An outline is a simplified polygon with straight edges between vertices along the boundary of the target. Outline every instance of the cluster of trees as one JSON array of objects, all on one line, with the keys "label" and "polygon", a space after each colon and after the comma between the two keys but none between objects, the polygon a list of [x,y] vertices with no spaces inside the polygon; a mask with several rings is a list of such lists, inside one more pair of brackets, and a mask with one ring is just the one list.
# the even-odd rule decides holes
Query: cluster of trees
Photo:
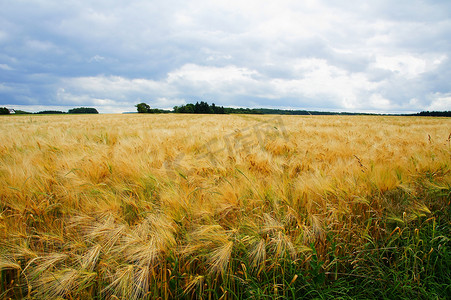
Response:
[{"label": "cluster of trees", "polygon": [[[229,109],[225,109],[223,106],[216,106],[214,103],[210,105],[206,102],[202,101],[200,103],[196,102],[195,104],[189,103],[185,105],[178,106],[174,106],[172,113],[183,113],[204,114],[221,114],[230,113]],[[138,113],[169,113],[172,111],[157,109],[152,109],[148,104],[144,103],[140,103],[135,105]]]},{"label": "cluster of trees", "polygon": [[225,108],[226,113],[229,114],[264,114],[262,111],[262,109],[258,109],[242,108]]},{"label": "cluster of trees", "polygon": [[70,114],[98,114],[98,112],[95,108],[79,107],[81,108],[77,108],[69,109],[68,112]]},{"label": "cluster of trees", "polygon": [[[81,108],[77,108],[69,109],[67,113],[70,114],[98,114],[98,112],[95,108],[79,107]],[[40,111],[35,114],[66,114],[66,112],[54,110],[46,110],[44,111]]]},{"label": "cluster of trees", "polygon": [[422,111],[422,112],[415,114],[411,114],[414,116],[425,116],[442,117],[451,117],[451,111]]},{"label": "cluster of trees", "polygon": [[5,115],[10,114],[9,108],[8,110],[6,107],[0,107],[0,115]]},{"label": "cluster of trees", "polygon": [[166,113],[170,111],[167,111],[159,109],[152,109],[148,104],[144,103],[140,103],[134,106],[137,107],[137,112],[140,113]]},{"label": "cluster of trees", "polygon": [[206,102],[202,101],[200,103],[196,101],[196,104],[192,104],[190,103],[185,105],[179,106],[174,106],[173,108],[173,112],[176,113],[185,113],[206,114],[225,114],[226,112],[223,106],[217,106],[213,103],[214,104],[210,105]]},{"label": "cluster of trees", "polygon": [[40,111],[35,114],[65,114],[65,112],[61,111],[50,110],[46,110],[44,111]]}]

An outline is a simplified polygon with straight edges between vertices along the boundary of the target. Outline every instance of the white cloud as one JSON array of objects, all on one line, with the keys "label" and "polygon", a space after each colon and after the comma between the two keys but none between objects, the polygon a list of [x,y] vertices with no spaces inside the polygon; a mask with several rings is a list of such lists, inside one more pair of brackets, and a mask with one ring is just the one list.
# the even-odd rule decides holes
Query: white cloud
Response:
[{"label": "white cloud", "polygon": [[299,78],[290,80],[280,79],[275,79],[270,82],[277,92],[274,96],[278,94],[286,97],[309,98],[321,102],[333,103],[337,106],[347,109],[352,109],[360,106],[359,102],[365,100],[361,97],[372,92],[377,86],[377,84],[369,81],[363,73],[352,73],[337,67],[329,65],[326,60],[316,59],[302,59],[292,65]]},{"label": "white cloud", "polygon": [[100,62],[106,59],[104,58],[106,57],[101,56],[96,54],[96,55],[92,57],[87,61],[92,62]]},{"label": "white cloud", "polygon": [[451,111],[451,93],[447,94],[442,94],[439,93],[432,95],[432,101],[425,109],[425,110],[434,111]]},{"label": "white cloud", "polygon": [[[361,73],[351,73],[336,67],[328,65],[326,61],[313,59],[297,61],[294,68],[297,76],[295,79],[273,78],[265,77],[257,71],[232,65],[223,67],[200,66],[193,64],[188,64],[169,73],[167,77],[159,81],[144,79],[129,79],[117,76],[106,76],[71,78],[61,82],[61,87],[58,97],[61,101],[77,103],[83,102],[101,104],[98,99],[105,96],[123,106],[126,102],[133,103],[147,98],[151,105],[175,105],[183,103],[187,92],[196,97],[205,97],[209,98],[219,95],[211,101],[220,101],[219,105],[228,105],[224,102],[227,98],[244,97],[258,97],[270,99],[276,99],[291,98],[300,107],[309,105],[308,102],[312,99],[316,99],[315,105],[322,104],[342,107],[349,109],[362,107],[361,97],[369,96],[371,91],[376,88],[377,84],[371,82]],[[250,103],[240,103],[246,107]],[[371,107],[377,103],[375,99]]]},{"label": "white cloud", "polygon": [[400,55],[388,56],[383,55],[377,56],[375,61],[370,67],[388,70],[400,76],[403,76],[411,79],[421,75],[422,73],[433,71],[446,60],[447,56],[443,54],[439,55],[435,55],[431,57],[427,58],[422,57],[409,54],[404,54]]},{"label": "white cloud", "polygon": [[201,66],[193,64],[188,64],[183,66],[179,69],[169,73],[166,82],[173,89],[177,89],[180,96],[184,90],[190,91],[195,95],[218,94],[222,95],[245,94],[249,92],[259,82],[254,78],[259,76],[258,71],[237,67],[232,65],[230,66],[221,67]]},{"label": "white cloud", "polygon": [[390,100],[387,99],[382,96],[383,95],[378,94],[374,94],[369,97],[369,105],[374,109],[380,109],[385,111],[389,111],[391,107],[391,103]]},{"label": "white cloud", "polygon": [[[245,89],[249,82],[253,81],[256,82],[252,77],[259,74],[255,71],[249,70],[245,68],[238,68],[234,66],[228,66],[223,68],[199,66],[192,64],[188,64],[170,73],[167,77],[159,81],[150,80],[141,78],[133,79],[117,76],[106,76],[102,75],[98,76],[70,78],[62,80],[57,95],[59,101],[78,104],[83,103],[94,103],[99,105],[104,104],[98,99],[108,99],[113,102],[109,102],[110,106],[114,102],[118,104],[123,105],[127,103],[131,104],[135,104],[139,101],[146,101],[153,105],[163,105],[166,107],[183,103],[183,96],[186,90],[190,89],[194,95],[200,96],[206,93],[212,93],[218,91],[222,93],[232,94],[237,93],[246,93]],[[107,98],[102,98],[102,96],[107,96]]]},{"label": "white cloud", "polygon": [[25,41],[25,46],[31,51],[47,52],[49,51],[56,50],[59,48],[51,42],[47,41],[43,41],[34,39],[29,39]]},{"label": "white cloud", "polygon": [[0,64],[0,69],[7,71],[10,71],[15,70],[13,68],[6,64]]},{"label": "white cloud", "polygon": [[79,92],[87,91],[92,95],[100,94],[119,97],[129,92],[136,92],[143,93],[150,92],[159,88],[159,87],[153,80],[139,79],[130,79],[118,76],[109,76],[99,75],[101,76],[80,77],[63,79],[61,83],[64,88],[64,91],[68,90],[75,91],[81,91]]}]

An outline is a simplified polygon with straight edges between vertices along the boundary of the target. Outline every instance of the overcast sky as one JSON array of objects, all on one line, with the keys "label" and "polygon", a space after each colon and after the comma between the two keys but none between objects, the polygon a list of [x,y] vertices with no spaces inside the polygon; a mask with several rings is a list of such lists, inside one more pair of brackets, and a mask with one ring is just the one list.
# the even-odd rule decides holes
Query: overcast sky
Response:
[{"label": "overcast sky", "polygon": [[285,0],[270,1],[260,0],[187,1],[175,0],[57,0],[0,0],[0,106],[35,111],[47,109],[65,110],[81,106],[96,107],[101,113],[136,111],[135,104],[146,101],[151,107],[164,108],[199,101],[234,107],[266,107],[316,110],[382,112],[415,112],[425,110],[451,110],[451,1],[381,0],[368,1],[356,0],[337,1]]}]

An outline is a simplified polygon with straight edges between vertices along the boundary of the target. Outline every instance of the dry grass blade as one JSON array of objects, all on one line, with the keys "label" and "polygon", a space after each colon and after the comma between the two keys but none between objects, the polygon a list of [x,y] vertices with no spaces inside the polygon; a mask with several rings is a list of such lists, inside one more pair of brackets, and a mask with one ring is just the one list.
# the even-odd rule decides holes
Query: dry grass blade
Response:
[{"label": "dry grass blade", "polygon": [[125,297],[130,296],[130,300],[131,299],[138,299],[136,298],[132,298],[131,296],[139,294],[135,285],[134,280],[136,266],[131,264],[127,265],[121,266],[108,278],[106,278],[112,282],[103,290],[111,296]]},{"label": "dry grass blade", "polygon": [[95,245],[84,255],[83,256],[81,260],[81,269],[84,270],[92,272],[94,269],[98,261],[101,251],[102,247],[99,245]]},{"label": "dry grass blade", "polygon": [[264,239],[259,239],[254,242],[250,249],[249,253],[249,257],[251,261],[251,265],[255,268],[260,268],[262,265],[266,260],[266,254],[267,256],[266,249],[266,243]]},{"label": "dry grass blade", "polygon": [[1,256],[0,259],[0,272],[1,270],[5,270],[12,269],[21,270],[21,266],[14,260],[10,258],[3,256]]},{"label": "dry grass blade", "polygon": [[49,269],[57,267],[64,264],[64,262],[68,259],[68,255],[64,253],[54,253],[44,256],[38,257],[30,261],[24,269],[24,272],[27,271],[30,273],[32,279],[39,277],[41,274]]},{"label": "dry grass blade", "polygon": [[185,295],[190,293],[194,290],[197,289],[199,293],[199,294],[203,294],[203,290],[205,278],[206,277],[202,275],[198,275],[196,276],[192,276],[190,279],[183,292]]},{"label": "dry grass blade", "polygon": [[226,273],[227,267],[231,258],[231,256],[234,244],[233,241],[228,241],[228,242],[220,246],[213,250],[209,256],[208,260],[209,266],[210,264],[209,271],[209,272],[213,274],[217,274],[219,273],[223,275]]}]

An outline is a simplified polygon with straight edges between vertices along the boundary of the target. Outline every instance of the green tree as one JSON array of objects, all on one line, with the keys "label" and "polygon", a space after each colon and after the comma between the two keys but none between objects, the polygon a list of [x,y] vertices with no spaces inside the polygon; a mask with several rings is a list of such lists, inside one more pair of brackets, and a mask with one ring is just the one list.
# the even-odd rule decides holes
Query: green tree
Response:
[{"label": "green tree", "polygon": [[150,106],[148,104],[144,103],[140,103],[134,106],[138,108],[137,109],[138,113],[149,113],[150,111]]},{"label": "green tree", "polygon": [[9,108],[8,110],[6,107],[0,107],[0,115],[5,115],[10,114]]},{"label": "green tree", "polygon": [[35,114],[64,114],[66,113],[62,111],[48,110],[43,110],[45,111],[40,111]]},{"label": "green tree", "polygon": [[81,107],[79,108],[75,108],[68,110],[68,113],[71,114],[98,114],[98,112],[95,108],[91,108]]}]

